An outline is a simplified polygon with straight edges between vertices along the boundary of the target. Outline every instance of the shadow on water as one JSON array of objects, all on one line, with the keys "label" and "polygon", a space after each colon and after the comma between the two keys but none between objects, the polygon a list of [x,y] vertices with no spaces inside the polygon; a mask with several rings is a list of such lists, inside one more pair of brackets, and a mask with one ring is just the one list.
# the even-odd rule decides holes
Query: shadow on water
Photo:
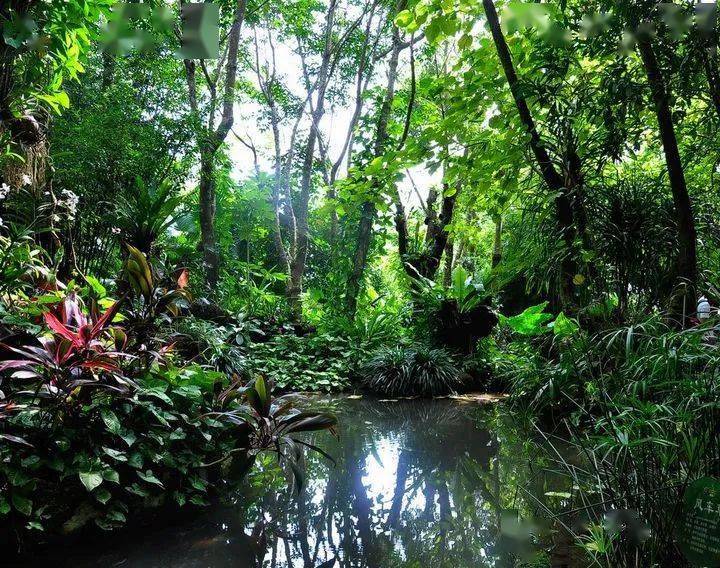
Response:
[{"label": "shadow on water", "polygon": [[[324,432],[307,438],[333,456],[335,464],[314,453],[306,456],[306,483],[297,497],[287,486],[289,477],[273,462],[266,460],[250,475],[243,489],[188,523],[127,534],[100,547],[90,544],[80,555],[54,554],[54,566],[193,567],[224,567],[313,568],[344,567],[395,568],[515,566],[514,555],[539,551],[531,541],[539,531],[520,524],[513,535],[499,534],[504,514],[529,518],[542,502],[548,489],[547,480],[534,474],[532,461],[522,440],[508,433],[513,430],[497,418],[493,405],[463,404],[449,400],[383,402],[371,399],[341,399],[324,401],[337,412],[341,426],[338,439]],[[534,493],[532,506],[522,507],[524,493]],[[536,558],[540,565],[550,565],[551,558]]]}]

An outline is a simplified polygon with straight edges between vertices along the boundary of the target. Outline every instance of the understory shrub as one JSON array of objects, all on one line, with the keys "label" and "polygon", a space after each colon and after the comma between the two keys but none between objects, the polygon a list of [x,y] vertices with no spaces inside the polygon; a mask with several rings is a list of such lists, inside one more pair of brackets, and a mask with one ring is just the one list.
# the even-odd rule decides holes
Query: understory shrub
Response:
[{"label": "understory shrub", "polygon": [[415,314],[420,332],[427,335],[434,344],[465,354],[470,354],[475,350],[478,340],[488,337],[498,322],[498,317],[489,305],[490,299],[481,282],[475,280],[472,274],[459,265],[452,272],[451,286],[447,287],[428,279],[420,279],[416,281],[417,288],[415,296],[416,306]]},{"label": "understory shrub", "polygon": [[570,498],[578,518],[564,520],[567,526],[583,525],[587,528],[572,534],[597,565],[618,566],[687,566],[676,542],[683,522],[682,498],[692,480],[720,474],[720,450],[717,443],[718,419],[717,406],[720,357],[711,323],[678,331],[667,325],[660,314],[623,326],[590,335],[559,316],[554,321],[553,332],[544,328],[550,319],[534,309],[535,326],[530,326],[528,312],[523,322],[515,320],[515,333],[496,365],[511,382],[511,403],[518,414],[531,415],[535,423],[547,424],[550,417],[562,441],[543,434],[550,445],[559,444],[573,449],[576,455],[586,457],[578,463],[564,459],[556,448],[549,453],[555,471],[567,473]]},{"label": "understory shrub", "polygon": [[253,372],[262,376],[272,377],[277,387],[282,390],[309,391],[340,391],[350,389],[358,363],[367,351],[348,337],[325,333],[299,337],[294,334],[289,333],[275,336],[265,343],[252,344],[249,350],[249,362]]},{"label": "understory shrub", "polygon": [[236,325],[221,325],[192,317],[182,317],[177,319],[168,335],[170,341],[174,342],[175,348],[186,360],[200,363],[229,374],[244,376],[248,375],[248,366],[245,349],[249,341],[243,329]]},{"label": "understory shrub", "polygon": [[47,407],[20,403],[5,421],[1,431],[11,433],[16,443],[0,446],[0,483],[3,487],[0,510],[20,530],[26,528],[53,532],[72,532],[91,521],[105,530],[125,524],[129,512],[173,500],[178,504],[206,504],[209,471],[203,466],[235,448],[238,441],[222,423],[202,415],[210,403],[210,394],[192,382],[192,371],[188,371],[182,385],[170,388],[167,382],[164,386],[140,387],[129,397],[117,397],[96,391],[87,402],[73,412],[64,407]]},{"label": "understory shrub", "polygon": [[[295,400],[274,398],[272,385],[261,377],[250,380],[235,371],[229,377],[228,369],[204,352],[204,365],[188,362],[161,331],[172,326],[189,294],[184,270],[165,285],[140,251],[129,247],[123,299],[113,302],[100,282],[87,276],[89,287],[45,282],[40,296],[16,291],[12,303],[3,302],[0,353],[0,522],[0,541],[20,541],[37,531],[69,533],[91,522],[103,529],[113,529],[148,507],[163,505],[204,505],[221,477],[239,481],[260,452],[270,452],[289,467],[301,487],[299,440],[292,437],[296,432],[333,428],[336,419],[330,414],[297,410]],[[238,345],[242,329],[224,328],[216,333]],[[227,353],[218,348],[219,358]]]},{"label": "understory shrub", "polygon": [[363,383],[368,389],[386,396],[423,396],[428,397],[445,395],[458,391],[463,385],[461,375],[451,354],[443,349],[435,349],[423,346],[409,348],[400,346],[382,349],[376,352],[362,368]]}]

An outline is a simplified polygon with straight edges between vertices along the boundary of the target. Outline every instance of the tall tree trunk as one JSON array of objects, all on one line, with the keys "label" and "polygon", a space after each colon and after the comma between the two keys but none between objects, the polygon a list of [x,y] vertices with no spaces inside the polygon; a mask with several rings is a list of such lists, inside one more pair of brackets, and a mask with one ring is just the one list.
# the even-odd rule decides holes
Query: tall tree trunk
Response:
[{"label": "tall tree trunk", "polygon": [[[347,157],[347,167],[350,167],[352,144],[355,134],[355,129],[361,116],[369,83],[372,77],[372,63],[381,35],[381,25],[375,34],[374,39],[371,29],[376,6],[373,4],[366,24],[363,43],[358,58],[358,65],[355,83],[355,100],[353,113],[347,128],[345,138],[340,153],[337,158],[332,164],[328,175],[329,179],[328,186],[328,200],[333,201],[338,197],[335,185],[340,168]],[[339,236],[339,219],[335,206],[331,211],[330,245],[332,256],[336,254],[336,246]]]},{"label": "tall tree trunk", "polygon": [[449,238],[446,245],[445,250],[445,261],[443,277],[443,285],[445,288],[449,288],[451,284],[452,273],[454,264],[454,239]]},{"label": "tall tree trunk", "polygon": [[[368,201],[362,204],[355,251],[353,257],[353,263],[346,287],[346,311],[353,318],[357,308],[357,301],[371,243],[372,229],[377,214],[374,202]],[[379,112],[374,145],[374,155],[379,156],[383,154],[388,140],[388,133],[387,128],[395,92],[395,86],[400,53],[402,49],[402,44],[398,28],[393,25],[393,33],[392,48],[388,66],[388,78],[385,96]],[[405,0],[399,0],[396,6],[396,13],[402,10],[406,4]]]},{"label": "tall tree trunk", "polygon": [[201,159],[199,191],[201,242],[208,286],[215,287],[219,277],[219,259],[214,224],[215,226],[216,202],[215,185],[213,161],[215,151],[210,146],[201,150]]},{"label": "tall tree trunk", "polygon": [[[228,36],[228,48],[225,63],[225,81],[222,100],[222,111],[219,124],[215,127],[215,112],[217,101],[217,80],[207,83],[210,93],[209,110],[206,124],[201,130],[199,145],[201,166],[200,170],[199,197],[201,240],[208,290],[213,291],[216,287],[219,278],[220,258],[215,230],[216,199],[214,173],[214,161],[217,150],[224,141],[233,124],[234,119],[235,85],[237,73],[240,32],[246,9],[246,0],[238,0],[235,7],[232,24]],[[190,102],[193,112],[197,117],[199,112],[195,80],[195,61],[185,59],[185,64]],[[218,78],[222,72],[218,68]]]},{"label": "tall tree trunk", "polygon": [[331,0],[326,17],[325,28],[325,43],[320,66],[316,82],[317,88],[317,102],[314,109],[310,109],[312,121],[304,153],[299,197],[296,209],[297,231],[297,241],[296,252],[291,262],[290,281],[288,288],[288,297],[294,321],[300,321],[302,313],[301,297],[309,244],[309,204],[312,187],[312,182],[315,148],[319,135],[319,125],[324,113],[325,97],[329,81],[331,58],[333,54],[332,38],[335,12],[337,4],[335,0]]},{"label": "tall tree trunk", "polygon": [[494,217],[495,230],[494,235],[494,240],[491,265],[493,269],[498,266],[502,258],[502,218],[499,214]]},{"label": "tall tree trunk", "polygon": [[483,5],[490,27],[498,55],[512,94],[522,123],[530,137],[530,145],[539,167],[544,181],[550,191],[555,194],[555,212],[557,224],[567,249],[561,261],[560,272],[560,307],[573,303],[573,280],[575,272],[575,262],[573,252],[575,236],[574,220],[571,197],[562,177],[553,164],[546,149],[543,144],[521,89],[509,49],[501,29],[496,9],[492,0],[483,0]]},{"label": "tall tree trunk", "polygon": [[677,288],[672,307],[673,316],[680,319],[684,325],[687,315],[695,311],[694,299],[697,274],[696,231],[691,201],[688,192],[670,108],[669,93],[661,70],[658,64],[653,47],[648,37],[641,36],[638,40],[637,47],[645,69],[651,90],[661,138],[676,215],[678,235]]}]

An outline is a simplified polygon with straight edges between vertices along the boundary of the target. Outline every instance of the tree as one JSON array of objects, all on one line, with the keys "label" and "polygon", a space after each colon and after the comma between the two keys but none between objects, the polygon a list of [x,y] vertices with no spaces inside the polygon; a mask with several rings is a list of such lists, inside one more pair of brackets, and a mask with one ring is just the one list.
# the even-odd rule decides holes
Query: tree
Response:
[{"label": "tree", "polygon": [[[287,296],[294,319],[299,322],[302,312],[301,298],[310,242],[309,214],[311,197],[315,193],[317,153],[322,157],[326,183],[332,187],[350,141],[352,130],[357,121],[362,105],[362,94],[367,83],[367,73],[369,69],[368,52],[372,36],[364,35],[360,40],[363,46],[359,54],[351,53],[350,44],[363,29],[362,24],[366,20],[365,30],[369,31],[377,4],[364,2],[360,6],[360,15],[350,20],[339,16],[345,7],[336,0],[331,0],[324,10],[323,25],[319,31],[308,29],[301,17],[295,20],[294,7],[288,14],[284,32],[294,35],[297,46],[296,52],[303,72],[304,91],[298,101],[293,99],[290,89],[282,85],[278,72],[273,35],[275,29],[266,16],[267,37],[265,41],[270,56],[261,62],[260,41],[256,28],[254,32],[255,63],[254,69],[262,98],[266,106],[273,140],[275,177],[272,198],[276,212],[273,230],[273,238],[280,265],[288,275]],[[328,151],[323,141],[322,120],[325,113],[329,89],[344,87],[343,78],[338,76],[338,66],[342,62],[352,61],[359,57],[355,109],[341,155],[328,172],[324,169]],[[309,119],[308,130],[302,149],[299,170],[299,186],[296,193],[292,188],[292,177],[298,137],[302,135],[301,126],[306,115]],[[281,125],[288,118],[293,119],[287,151],[283,152],[281,137]],[[283,217],[287,214],[289,229],[283,232]]]},{"label": "tree", "polygon": [[[510,52],[501,29],[496,9],[492,0],[483,0],[483,7],[487,18],[498,55],[516,105],[520,119],[530,138],[529,143],[539,167],[544,181],[550,191],[555,194],[555,205],[558,227],[568,250],[573,251],[576,234],[572,200],[567,185],[553,163],[540,137],[527,102],[523,95]],[[573,280],[576,270],[575,262],[572,253],[564,256],[560,264],[561,280],[560,293],[561,305],[572,305],[573,291]]]},{"label": "tree", "polygon": [[695,288],[697,283],[697,237],[692,206],[687,186],[670,107],[668,88],[657,60],[649,35],[645,33],[638,33],[637,48],[645,69],[652,96],[667,168],[669,181],[677,218],[678,251],[677,264],[677,279],[681,290],[674,305],[674,315],[683,322],[694,309]]},{"label": "tree", "polygon": [[[220,266],[220,258],[215,231],[215,216],[217,207],[214,174],[214,157],[220,146],[225,140],[233,125],[236,83],[237,77],[241,29],[245,16],[247,0],[238,0],[232,3],[229,29],[225,46],[214,70],[209,69],[205,60],[184,60],[188,89],[190,106],[198,124],[197,142],[200,158],[199,201],[199,217],[201,233],[201,244],[203,253],[208,289],[213,290],[218,282]],[[207,91],[207,104],[201,108],[198,92],[198,85],[202,80]],[[198,78],[198,67],[200,67],[202,79]]]},{"label": "tree", "polygon": [[[5,152],[0,167],[0,183],[8,183],[14,187],[21,187],[23,176],[28,176],[34,189],[38,190],[45,185],[48,111],[59,113],[70,105],[69,98],[62,83],[69,79],[76,79],[83,70],[83,63],[97,29],[101,14],[106,14],[113,0],[68,1],[60,4],[43,0],[11,0],[0,5],[0,24],[3,28],[3,38],[0,44],[0,143],[12,149],[14,153]],[[13,153],[21,158],[19,164]]]},{"label": "tree", "polygon": [[[376,215],[376,204],[372,201],[366,201],[361,205],[355,249],[350,273],[347,280],[345,294],[346,310],[349,315],[354,317],[357,307],[357,301],[363,275],[367,262],[372,234],[372,230]],[[404,45],[401,38],[401,32],[397,26],[393,26],[385,94],[378,112],[373,147],[374,156],[382,156],[389,142],[388,125],[395,95],[395,87],[397,79],[400,52],[409,45]],[[394,14],[397,14],[405,8],[405,0],[397,0]],[[383,188],[376,186],[374,190],[378,191]]]}]

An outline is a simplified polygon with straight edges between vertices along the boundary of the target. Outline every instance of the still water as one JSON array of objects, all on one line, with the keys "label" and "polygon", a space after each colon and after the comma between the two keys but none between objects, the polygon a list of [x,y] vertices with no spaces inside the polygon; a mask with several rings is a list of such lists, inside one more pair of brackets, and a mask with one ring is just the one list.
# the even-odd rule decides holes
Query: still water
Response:
[{"label": "still water", "polygon": [[[497,412],[496,405],[454,400],[379,401],[371,398],[322,400],[337,413],[341,425],[337,439],[325,431],[307,439],[331,455],[335,463],[311,451],[306,458],[306,483],[299,495],[288,488],[289,478],[270,458],[261,461],[239,491],[232,492],[227,500],[189,520],[127,534],[74,554],[69,551],[53,554],[53,566],[146,568],[155,567],[194,568],[248,567],[287,568],[388,568],[501,567],[517,565],[518,554],[535,566],[559,565],[543,552],[542,534],[548,527],[517,519],[532,518],[537,509],[551,506],[546,497],[554,488],[527,447],[513,432],[512,422]],[[500,524],[511,515],[501,537]]]}]

